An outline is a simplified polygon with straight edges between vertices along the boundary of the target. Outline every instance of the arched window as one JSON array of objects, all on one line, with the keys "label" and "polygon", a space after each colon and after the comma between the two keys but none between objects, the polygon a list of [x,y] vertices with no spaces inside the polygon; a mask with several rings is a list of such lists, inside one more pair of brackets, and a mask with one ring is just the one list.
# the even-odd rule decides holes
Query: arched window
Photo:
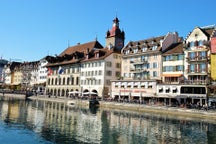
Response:
[{"label": "arched window", "polygon": [[52,77],[51,81],[51,85],[55,84],[54,83],[54,79]]},{"label": "arched window", "polygon": [[65,85],[65,78],[63,78],[63,85]]},{"label": "arched window", "polygon": [[59,85],[61,85],[61,78],[59,78]]},{"label": "arched window", "polygon": [[77,77],[76,80],[76,85],[79,85],[79,77]]},{"label": "arched window", "polygon": [[57,85],[58,80],[59,79],[55,78],[55,85]]},{"label": "arched window", "polygon": [[69,85],[70,79],[68,76],[67,81],[67,85]]}]

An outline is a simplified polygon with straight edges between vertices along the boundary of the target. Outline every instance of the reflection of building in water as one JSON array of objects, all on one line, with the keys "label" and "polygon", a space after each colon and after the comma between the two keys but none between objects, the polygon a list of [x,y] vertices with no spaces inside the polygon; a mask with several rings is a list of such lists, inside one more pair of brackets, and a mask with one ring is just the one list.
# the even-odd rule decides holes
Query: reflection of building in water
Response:
[{"label": "reflection of building in water", "polygon": [[[180,120],[171,119],[164,117],[163,119],[160,115],[156,116],[144,114],[129,113],[122,111],[116,111],[112,112],[109,112],[109,116],[107,117],[110,124],[110,127],[111,131],[120,131],[119,135],[119,139],[118,139],[120,143],[126,143],[135,137],[139,137],[143,139],[145,143],[165,143],[170,142],[177,143],[181,143],[183,138],[186,142],[189,142],[193,139],[189,139],[189,137],[198,137],[196,136],[205,137],[207,140],[207,132],[206,134],[207,129],[207,125],[194,122],[192,122],[184,120],[180,121]],[[196,127],[196,130],[192,129]],[[191,126],[191,125],[191,124],[195,126]],[[123,133],[120,132],[122,131]]]},{"label": "reflection of building in water", "polygon": [[85,114],[81,112],[79,115],[78,119],[79,121],[77,124],[76,138],[81,141],[83,142],[94,143],[100,143],[100,140],[102,136],[102,127],[101,116],[98,112],[96,115],[92,115],[91,113],[85,113]]},{"label": "reflection of building in water", "polygon": [[63,135],[71,135],[75,133],[76,135],[75,137],[77,141],[83,142],[94,143],[100,143],[101,135],[102,137],[101,124],[102,126],[100,113],[95,115],[91,114],[89,110],[81,109],[75,108],[77,107],[70,108],[66,106],[67,105],[62,103],[48,102],[44,102],[45,117],[45,121],[44,123],[46,128],[46,125],[52,125],[53,131],[57,131]]},{"label": "reflection of building in water", "polygon": [[123,110],[108,110],[100,109],[96,114],[92,114],[90,110],[88,109],[77,107],[68,107],[63,103],[38,101],[26,102],[12,102],[0,101],[0,119],[7,123],[18,123],[30,129],[35,131],[47,140],[58,143],[60,141],[64,140],[80,143],[135,143],[133,142],[142,143],[198,143],[202,140],[203,143],[207,143],[207,140],[214,139],[215,129],[216,124],[211,124],[204,121],[196,120],[183,117],[174,118],[170,116],[157,114],[157,115],[145,113],[128,112]]},{"label": "reflection of building in water", "polygon": [[0,103],[2,104],[1,107],[1,111],[0,115],[2,116],[0,116],[2,119],[6,119],[6,118],[8,114],[8,106],[9,108],[8,103]]},{"label": "reflection of building in water", "polygon": [[[34,102],[36,103],[32,103],[34,104],[28,106],[27,109],[27,120],[31,122],[34,127],[34,131],[37,132],[41,132],[43,127],[43,123],[45,118],[45,115],[43,111],[39,109],[39,102],[37,101]],[[36,108],[32,108],[32,106],[36,106]]]}]

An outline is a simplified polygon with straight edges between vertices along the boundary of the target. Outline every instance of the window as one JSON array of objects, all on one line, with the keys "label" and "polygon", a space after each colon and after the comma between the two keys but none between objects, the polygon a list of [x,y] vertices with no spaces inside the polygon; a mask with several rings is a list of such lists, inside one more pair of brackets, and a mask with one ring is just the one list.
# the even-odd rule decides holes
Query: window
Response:
[{"label": "window", "polygon": [[116,54],[114,54],[113,57],[114,59],[118,59],[118,55]]},{"label": "window", "polygon": [[142,52],[146,52],[147,51],[147,47],[143,47],[142,50]]},{"label": "window", "polygon": [[106,80],[106,85],[111,85],[111,84],[110,80]]},{"label": "window", "polygon": [[98,80],[98,85],[101,85],[101,79]]},{"label": "window", "polygon": [[200,64],[200,66],[201,72],[206,72],[206,64]]},{"label": "window", "polygon": [[133,51],[135,53],[139,52],[138,51],[138,48],[134,48]]},{"label": "window", "polygon": [[116,77],[120,77],[121,75],[121,73],[117,71],[115,74]]},{"label": "window", "polygon": [[169,93],[170,92],[170,88],[166,87],[165,90],[166,93]]},{"label": "window", "polygon": [[200,54],[202,58],[206,58],[206,52],[205,51],[201,51]]},{"label": "window", "polygon": [[183,71],[183,66],[182,65],[178,65],[177,67],[176,65],[176,71]]},{"label": "window", "polygon": [[76,80],[76,85],[79,85],[79,77],[77,77]]},{"label": "window", "polygon": [[130,50],[126,50],[125,53],[126,55],[130,53]]},{"label": "window", "polygon": [[195,57],[195,52],[190,52],[189,55],[190,59],[194,59]]},{"label": "window", "polygon": [[195,65],[193,64],[190,65],[190,70],[191,72],[195,72]]},{"label": "window", "polygon": [[141,56],[141,61],[147,61],[147,56]]},{"label": "window", "polygon": [[153,77],[157,77],[157,71],[153,71]]},{"label": "window", "polygon": [[106,66],[109,67],[113,66],[112,65],[112,63],[110,62],[106,62]]},{"label": "window", "polygon": [[183,56],[184,55],[181,54],[177,55],[177,60],[183,60]]},{"label": "window", "polygon": [[132,63],[134,62],[134,58],[132,56],[130,59],[131,64]]},{"label": "window", "polygon": [[153,64],[153,68],[157,68],[157,62],[154,62]]},{"label": "window", "polygon": [[106,75],[109,76],[113,75],[112,74],[112,71],[106,71]]},{"label": "window", "polygon": [[102,75],[102,71],[100,69],[99,71],[99,75]]},{"label": "window", "polygon": [[121,64],[120,63],[116,63],[116,68],[120,68],[121,66]]},{"label": "window", "polygon": [[198,43],[198,46],[203,46],[203,41],[201,39]]},{"label": "window", "polygon": [[59,85],[61,85],[61,78],[59,78]]},{"label": "window", "polygon": [[162,93],[163,91],[163,87],[159,87],[159,93]]},{"label": "window", "polygon": [[63,78],[63,83],[61,84],[65,85],[65,78]]},{"label": "window", "polygon": [[152,50],[157,50],[157,45],[154,45],[152,48]]},{"label": "window", "polygon": [[74,79],[71,75],[71,79],[70,77],[71,81],[71,85],[74,85]]},{"label": "window", "polygon": [[194,46],[194,42],[190,42],[190,47],[193,47]]}]

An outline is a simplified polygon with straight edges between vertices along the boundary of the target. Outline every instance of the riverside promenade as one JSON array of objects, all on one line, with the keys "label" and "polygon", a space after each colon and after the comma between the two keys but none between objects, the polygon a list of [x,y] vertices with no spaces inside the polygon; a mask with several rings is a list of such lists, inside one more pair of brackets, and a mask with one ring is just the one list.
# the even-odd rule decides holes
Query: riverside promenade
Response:
[{"label": "riverside promenade", "polygon": [[[162,106],[152,105],[140,104],[126,103],[103,101],[99,101],[100,103],[100,107],[104,109],[113,110],[113,109],[125,111],[129,111],[141,113],[147,113],[151,114],[152,113],[160,115],[165,115],[177,117],[184,117],[191,118],[189,117],[196,118],[200,118],[204,120],[208,120],[215,121],[216,123],[216,111],[214,110],[201,110],[184,108],[174,107]],[[87,106],[87,108],[89,104],[88,100],[76,99],[67,98],[59,97],[55,98],[57,97],[51,96],[51,97],[39,95],[40,96],[33,96],[29,97],[29,99],[34,100],[50,101],[55,102],[68,103],[68,101],[73,101],[79,106]]]}]

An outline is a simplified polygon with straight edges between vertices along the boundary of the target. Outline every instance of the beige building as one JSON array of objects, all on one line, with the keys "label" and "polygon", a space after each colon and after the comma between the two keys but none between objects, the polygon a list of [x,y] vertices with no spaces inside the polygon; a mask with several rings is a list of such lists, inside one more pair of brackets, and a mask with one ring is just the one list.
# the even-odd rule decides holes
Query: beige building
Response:
[{"label": "beige building", "polygon": [[152,97],[156,97],[156,85],[162,81],[162,51],[166,51],[172,44],[179,42],[178,34],[175,32],[173,33],[169,33],[165,36],[161,36],[147,39],[138,41],[132,41],[127,44],[121,51],[122,57],[122,66],[121,77],[117,80],[112,81],[112,97],[114,98],[134,100],[148,100]]},{"label": "beige building", "polygon": [[110,91],[111,84],[110,80],[115,79],[120,75],[121,67],[121,62],[120,53],[121,49],[124,45],[124,31],[121,31],[119,27],[119,21],[117,17],[113,20],[113,24],[111,30],[107,31],[106,36],[106,45],[104,48],[97,40],[90,42],[76,45],[68,48],[62,52],[59,56],[53,57],[48,57],[47,59],[49,63],[46,66],[48,69],[47,92],[53,95],[58,96],[69,96],[69,94],[77,96],[88,96],[93,94],[103,98],[104,96],[108,96]]},{"label": "beige building", "polygon": [[185,76],[188,81],[188,83],[197,84],[207,84],[208,82],[208,76],[210,73],[210,48],[210,40],[211,36],[214,32],[215,31],[215,27],[213,26],[209,26],[205,27],[198,27],[194,28],[192,32],[188,34],[188,35],[185,40],[185,47],[184,52],[186,57],[185,62]]}]

